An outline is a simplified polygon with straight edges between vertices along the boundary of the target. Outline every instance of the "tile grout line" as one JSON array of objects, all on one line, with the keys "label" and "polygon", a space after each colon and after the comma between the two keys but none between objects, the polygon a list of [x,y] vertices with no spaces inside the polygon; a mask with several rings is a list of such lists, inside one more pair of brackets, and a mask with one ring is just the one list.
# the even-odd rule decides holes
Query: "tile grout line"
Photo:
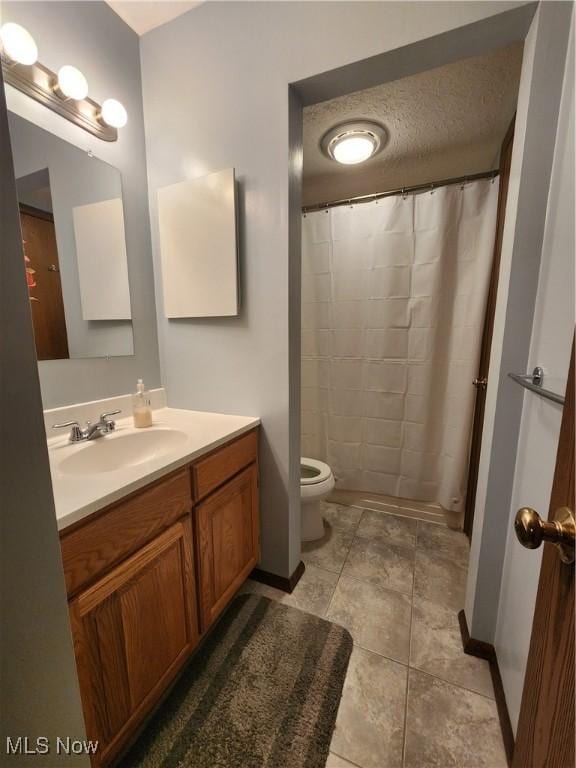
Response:
[{"label": "tile grout line", "polygon": [[409,669],[413,670],[421,674],[427,675],[427,676],[453,687],[479,696],[492,702],[495,702],[495,698],[482,693],[476,690],[474,690],[458,683],[453,682],[433,674],[428,671],[416,666],[409,665]]},{"label": "tile grout line", "polygon": [[411,597],[411,592],[403,592],[397,589],[394,589],[388,586],[384,587],[378,584],[374,584],[374,583],[368,580],[358,578],[354,576],[345,575],[344,578],[357,582],[371,586],[376,589],[386,592],[391,592],[397,595],[402,595],[409,598]]},{"label": "tile grout line", "polygon": [[405,764],[408,726],[408,704],[410,677],[410,668],[412,644],[412,634],[414,619],[414,601],[416,577],[416,555],[418,547],[418,528],[419,530],[418,520],[416,530],[414,556],[414,562],[412,578],[412,587],[410,613],[409,643],[408,648],[408,657],[404,716],[404,727],[401,765],[404,768]]},{"label": "tile grout line", "polygon": [[[335,584],[327,607],[324,615],[327,619],[333,600],[335,594],[341,579],[343,570],[349,555],[349,553],[356,537],[356,532],[359,526],[364,513],[364,510],[363,510],[353,530],[353,534],[351,542],[346,553],[346,556],[338,573],[338,578]],[[356,507],[356,508],[364,509],[360,507]]]},{"label": "tile grout line", "polygon": [[[323,618],[327,619],[329,614],[333,599],[338,585],[340,580],[340,576],[339,576],[335,583],[331,592],[329,600],[323,613]],[[340,626],[342,625],[337,625]]]},{"label": "tile grout line", "polygon": [[345,761],[349,763],[356,768],[361,768],[363,767],[358,764],[354,762],[353,762],[334,751],[330,749],[329,754],[333,754],[334,755],[340,759]]},{"label": "tile grout line", "polygon": [[353,642],[354,646],[362,650],[367,653],[373,654],[378,656],[389,661],[404,667],[408,669],[409,667],[407,663],[399,660],[383,653],[366,647],[357,642]]},{"label": "tile grout line", "polygon": [[453,687],[479,696],[490,701],[494,702],[495,698],[463,685],[446,679],[433,674],[417,666],[404,662],[385,654],[367,647],[357,642],[354,642],[354,646],[359,648],[365,652],[373,654],[404,667],[408,670],[413,670]]},{"label": "tile grout line", "polygon": [[353,530],[353,534],[352,539],[350,545],[347,550],[346,555],[342,564],[339,575],[339,580],[342,575],[345,566],[348,560],[349,555],[352,548],[357,538],[357,531],[360,525],[362,519],[366,510],[362,508],[363,510]]}]

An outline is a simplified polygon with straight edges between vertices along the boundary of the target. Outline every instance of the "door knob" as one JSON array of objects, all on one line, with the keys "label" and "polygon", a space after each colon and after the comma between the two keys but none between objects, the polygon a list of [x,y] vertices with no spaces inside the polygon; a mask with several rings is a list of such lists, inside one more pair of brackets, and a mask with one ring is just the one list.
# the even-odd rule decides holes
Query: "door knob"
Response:
[{"label": "door knob", "polygon": [[554,543],[558,547],[561,560],[565,563],[573,563],[575,558],[575,521],[573,511],[567,507],[558,508],[555,512],[552,521],[544,521],[534,509],[527,507],[523,507],[517,511],[514,523],[514,528],[519,542],[528,549],[537,549],[543,541]]},{"label": "door knob", "polygon": [[486,389],[487,387],[487,380],[486,376],[481,378],[475,378],[472,383],[478,389]]}]

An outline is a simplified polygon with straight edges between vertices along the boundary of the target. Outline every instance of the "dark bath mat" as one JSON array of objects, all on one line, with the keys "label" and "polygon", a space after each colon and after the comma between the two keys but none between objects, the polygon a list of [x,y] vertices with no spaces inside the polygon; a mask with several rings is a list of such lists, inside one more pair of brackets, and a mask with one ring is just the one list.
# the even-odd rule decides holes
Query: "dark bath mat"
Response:
[{"label": "dark bath mat", "polygon": [[349,633],[340,626],[265,598],[253,595],[243,595],[236,598],[200,651],[194,656],[166,701],[154,716],[144,732],[122,762],[122,768],[325,768],[343,685],[353,644]]}]

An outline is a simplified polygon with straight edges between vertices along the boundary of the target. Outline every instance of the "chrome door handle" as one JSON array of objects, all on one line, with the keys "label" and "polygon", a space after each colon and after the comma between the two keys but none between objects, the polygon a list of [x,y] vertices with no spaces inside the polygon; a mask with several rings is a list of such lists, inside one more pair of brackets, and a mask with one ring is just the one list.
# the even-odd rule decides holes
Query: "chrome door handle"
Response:
[{"label": "chrome door handle", "polygon": [[567,507],[560,507],[555,512],[552,521],[544,521],[534,509],[527,507],[523,507],[517,511],[514,523],[514,528],[519,542],[528,549],[536,549],[545,541],[555,544],[559,550],[561,560],[565,563],[573,563],[575,558],[575,545],[576,529],[573,511]]}]

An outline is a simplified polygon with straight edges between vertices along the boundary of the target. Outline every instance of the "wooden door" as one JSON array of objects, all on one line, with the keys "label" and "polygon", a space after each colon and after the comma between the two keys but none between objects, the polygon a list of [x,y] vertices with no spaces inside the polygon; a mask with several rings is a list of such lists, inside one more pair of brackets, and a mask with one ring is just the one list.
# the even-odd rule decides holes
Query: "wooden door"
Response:
[{"label": "wooden door", "polygon": [[253,464],[195,507],[194,512],[199,580],[200,615],[202,632],[206,629],[219,614],[259,561],[258,489],[257,484],[258,474],[257,465]]},{"label": "wooden door", "polygon": [[34,278],[36,285],[30,289],[32,314],[37,355],[38,360],[63,359],[69,358],[68,343],[54,223],[52,215],[28,206],[20,205],[20,216],[25,255],[29,260],[26,265],[35,270]]},{"label": "wooden door", "polygon": [[[561,562],[557,548],[553,544],[545,543],[535,610],[529,654],[513,759],[513,768],[572,768],[575,764],[575,618],[574,565]],[[574,353],[573,347],[548,517],[549,521],[559,507],[568,507],[574,511],[575,495],[574,464],[575,460]]]},{"label": "wooden door", "polygon": [[486,395],[494,320],[496,304],[506,204],[509,184],[515,120],[513,119],[502,144],[500,158],[500,175],[495,244],[487,301],[478,372],[476,383],[476,396],[471,439],[466,501],[465,506],[464,531],[471,539],[477,487]]},{"label": "wooden door", "polygon": [[72,601],[70,611],[79,680],[88,737],[99,741],[99,749],[93,764],[98,766],[108,763],[124,744],[187,659],[198,641],[197,613],[194,577],[191,520],[187,516],[172,526]]}]

